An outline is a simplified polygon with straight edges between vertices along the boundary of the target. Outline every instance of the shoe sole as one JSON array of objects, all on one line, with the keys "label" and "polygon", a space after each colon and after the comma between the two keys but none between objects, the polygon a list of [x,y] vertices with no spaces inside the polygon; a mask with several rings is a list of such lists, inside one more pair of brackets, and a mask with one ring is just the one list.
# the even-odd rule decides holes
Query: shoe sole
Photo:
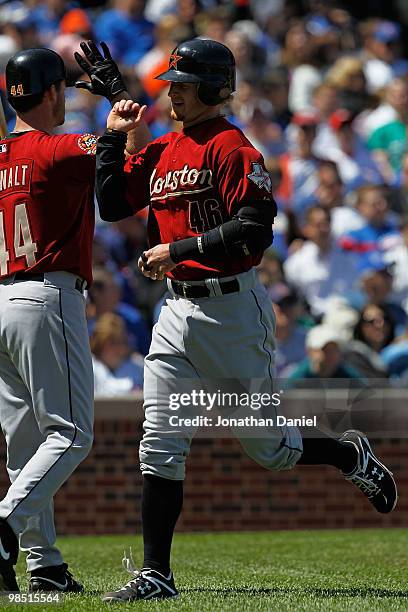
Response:
[{"label": "shoe sole", "polygon": [[[398,491],[396,483],[392,473],[390,469],[383,464],[377,457],[373,451],[371,446],[366,435],[362,432],[358,430],[347,430],[349,431],[344,433],[351,433],[355,434],[364,440],[364,442],[367,446],[370,452],[377,462],[384,470],[390,477],[392,481],[395,488],[396,494],[395,500],[393,505],[391,509],[386,511],[387,512],[382,512],[376,509],[379,513],[383,514],[387,514],[393,511],[397,505],[398,499]],[[356,443],[352,440],[345,439],[344,442],[348,441]]]},{"label": "shoe sole", "polygon": [[28,592],[31,593],[80,593],[84,593],[84,589],[80,590],[65,590],[55,589],[51,590],[41,589],[29,589]]},{"label": "shoe sole", "polygon": [[143,599],[135,600],[137,599],[129,600],[125,600],[121,598],[111,597],[106,597],[101,598],[101,601],[105,603],[130,603],[146,601],[158,601],[170,599],[176,599],[180,597],[180,594],[176,594],[178,595],[173,595],[161,597],[157,597],[149,599]]}]

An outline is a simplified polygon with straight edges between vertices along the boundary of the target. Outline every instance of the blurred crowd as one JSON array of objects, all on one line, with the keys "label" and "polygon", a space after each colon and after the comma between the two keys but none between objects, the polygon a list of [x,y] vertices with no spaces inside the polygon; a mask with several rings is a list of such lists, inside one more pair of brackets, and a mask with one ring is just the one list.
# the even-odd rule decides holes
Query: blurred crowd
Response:
[{"label": "blurred crowd", "polygon": [[[133,98],[148,105],[147,118],[153,137],[181,128],[170,119],[166,82],[153,80],[167,65],[169,54],[179,42],[197,36],[212,38],[227,45],[235,55],[237,66],[237,90],[225,111],[227,118],[240,128],[262,153],[273,184],[279,212],[274,228],[275,239],[259,266],[259,277],[269,293],[276,314],[277,372],[280,377],[389,379],[393,384],[402,386],[408,382],[408,121],[408,3],[403,0],[232,0],[124,0],[73,2],[62,0],[13,0],[0,3],[0,73],[11,54],[25,47],[48,46],[61,54],[73,76],[81,77],[73,56],[82,39],[105,40],[119,64]],[[88,294],[88,316],[97,395],[120,395],[142,387],[144,355],[148,352],[151,330],[165,298],[166,284],[146,279],[137,272],[137,259],[146,247],[146,213],[133,218],[110,225],[98,220],[94,244],[94,283]],[[109,104],[83,90],[68,89],[65,131],[103,133]],[[7,108],[7,117],[12,127],[12,110]]]}]

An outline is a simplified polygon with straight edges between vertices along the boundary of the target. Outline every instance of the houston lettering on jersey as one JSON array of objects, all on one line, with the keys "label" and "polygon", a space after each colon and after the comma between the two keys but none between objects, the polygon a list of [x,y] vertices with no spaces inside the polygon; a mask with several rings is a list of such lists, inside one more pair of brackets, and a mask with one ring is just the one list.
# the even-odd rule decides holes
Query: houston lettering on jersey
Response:
[{"label": "houston lettering on jersey", "polygon": [[[185,129],[180,133],[174,132],[161,136],[135,155],[129,157],[125,165],[126,187],[126,199],[136,212],[149,205],[148,230],[150,246],[169,243],[199,235],[220,225],[237,214],[240,208],[261,200],[274,211],[276,207],[271,191],[271,179],[265,167],[263,158],[241,131],[222,117],[218,117]],[[259,263],[263,253],[260,249],[259,253],[237,257],[226,255],[200,261],[183,261],[167,275],[178,280],[195,280],[223,276],[231,276],[248,270]]]},{"label": "houston lettering on jersey", "polygon": [[0,198],[15,192],[29,192],[31,181],[33,160],[27,159],[19,159],[19,160],[2,164],[0,166]]},{"label": "houston lettering on jersey", "polygon": [[151,201],[156,200],[183,195],[196,193],[200,193],[212,188],[212,171],[207,168],[200,169],[190,168],[186,163],[182,169],[170,171],[166,173],[165,177],[156,177],[157,168],[154,169],[150,178],[150,197]]}]

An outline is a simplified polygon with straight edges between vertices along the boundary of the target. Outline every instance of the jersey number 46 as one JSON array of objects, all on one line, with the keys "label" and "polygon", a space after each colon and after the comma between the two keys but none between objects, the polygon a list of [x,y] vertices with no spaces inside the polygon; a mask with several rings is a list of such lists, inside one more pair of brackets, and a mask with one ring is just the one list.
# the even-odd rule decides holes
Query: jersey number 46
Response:
[{"label": "jersey number 46", "polygon": [[[13,245],[15,258],[25,257],[26,261],[26,267],[32,267],[36,262],[35,254],[37,251],[37,245],[33,242],[27,212],[26,203],[20,203],[15,206],[14,215],[14,220]],[[4,210],[0,210],[0,277],[5,276],[9,274],[9,268],[10,252],[7,244],[4,217]]]},{"label": "jersey number 46", "polygon": [[200,234],[216,227],[217,227],[223,223],[223,219],[219,202],[214,199],[207,199],[203,201],[189,201],[189,221],[191,229],[195,232]]}]

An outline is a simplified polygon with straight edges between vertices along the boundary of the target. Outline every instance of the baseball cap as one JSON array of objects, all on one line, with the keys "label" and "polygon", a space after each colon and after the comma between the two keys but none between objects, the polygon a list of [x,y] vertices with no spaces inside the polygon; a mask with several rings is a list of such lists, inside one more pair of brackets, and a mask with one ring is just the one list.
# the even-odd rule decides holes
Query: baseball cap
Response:
[{"label": "baseball cap", "polygon": [[307,335],[305,344],[307,349],[320,349],[324,348],[327,344],[332,342],[336,343],[340,348],[343,342],[343,338],[340,332],[332,327],[322,324],[314,327],[309,331]]},{"label": "baseball cap", "polygon": [[376,40],[385,44],[396,41],[400,36],[401,31],[400,27],[397,23],[389,21],[381,21],[375,29],[372,36]]},{"label": "baseball cap", "polygon": [[296,125],[301,126],[314,126],[318,125],[319,121],[319,116],[315,111],[311,110],[305,110],[303,111],[295,112],[292,117],[291,122]]},{"label": "baseball cap", "polygon": [[358,321],[359,317],[358,310],[351,305],[349,295],[347,298],[332,295],[327,302],[327,308],[322,320],[321,324],[332,329],[336,330],[340,336],[341,334],[342,342],[346,342],[352,338],[354,328]]},{"label": "baseball cap", "polygon": [[329,117],[328,122],[330,126],[334,131],[338,131],[343,125],[347,124],[352,123],[353,119],[353,114],[349,111],[345,109],[338,109],[332,113]]}]

